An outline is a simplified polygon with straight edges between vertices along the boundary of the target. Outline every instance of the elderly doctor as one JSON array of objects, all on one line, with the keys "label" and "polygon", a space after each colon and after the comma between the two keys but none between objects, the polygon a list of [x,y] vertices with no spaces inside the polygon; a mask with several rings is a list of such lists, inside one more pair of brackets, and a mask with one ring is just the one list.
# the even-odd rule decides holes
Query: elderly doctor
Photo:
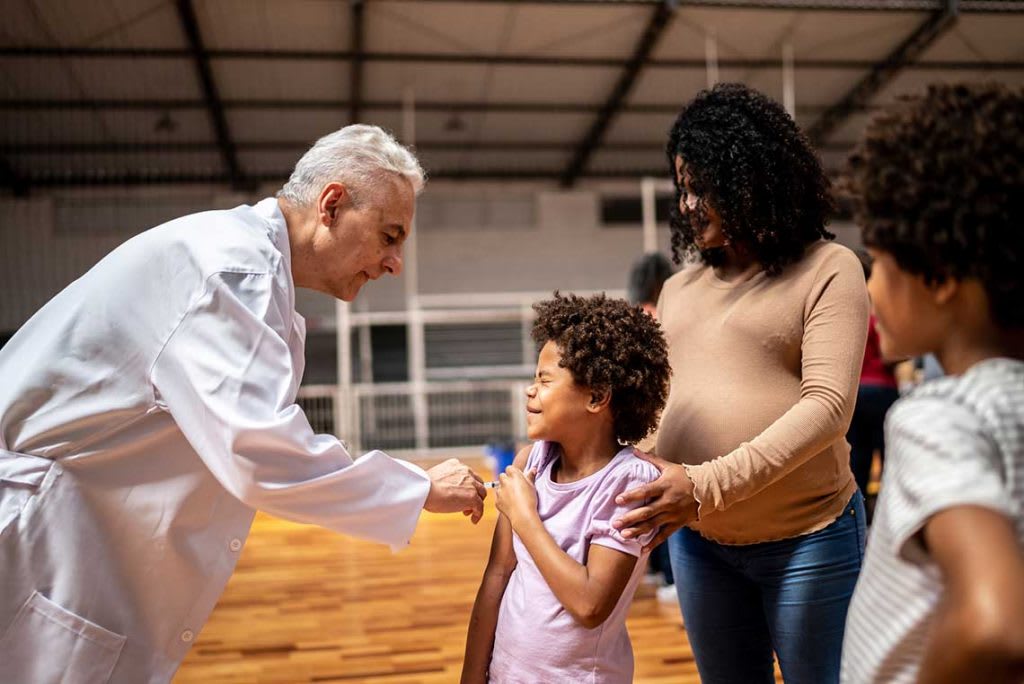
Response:
[{"label": "elderly doctor", "polygon": [[454,459],[426,471],[375,450],[355,460],[334,436],[314,434],[295,399],[303,369],[304,322],[294,309],[295,286],[311,288],[350,302],[365,282],[401,270],[403,241],[408,237],[423,173],[414,156],[377,127],[353,125],[322,138],[304,155],[278,197],[226,211],[210,211],[174,220],[129,240],[50,301],[0,351],[0,682],[7,684],[168,682],[212,610],[234,568],[256,510],[402,548],[414,531],[420,511],[463,512],[478,521],[485,491],[477,475]]}]

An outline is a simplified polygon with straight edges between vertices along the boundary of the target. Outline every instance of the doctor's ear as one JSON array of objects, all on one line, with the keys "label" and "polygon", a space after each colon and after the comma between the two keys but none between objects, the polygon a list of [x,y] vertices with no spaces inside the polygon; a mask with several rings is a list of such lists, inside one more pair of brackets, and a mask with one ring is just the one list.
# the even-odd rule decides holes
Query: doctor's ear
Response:
[{"label": "doctor's ear", "polygon": [[318,199],[317,209],[319,222],[324,225],[329,226],[334,224],[340,211],[352,203],[351,195],[346,186],[340,182],[332,182],[325,185]]}]

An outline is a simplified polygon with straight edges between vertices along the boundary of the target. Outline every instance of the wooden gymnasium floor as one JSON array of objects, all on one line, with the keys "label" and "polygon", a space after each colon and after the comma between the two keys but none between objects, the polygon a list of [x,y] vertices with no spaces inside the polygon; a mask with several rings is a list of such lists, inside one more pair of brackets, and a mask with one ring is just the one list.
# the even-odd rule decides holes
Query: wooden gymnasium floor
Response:
[{"label": "wooden gymnasium floor", "polygon": [[[490,498],[484,518],[475,528],[464,517],[424,514],[409,548],[395,556],[385,547],[355,540],[314,527],[292,524],[259,513],[236,570],[212,616],[174,679],[174,684],[278,684],[308,682],[333,682],[379,684],[448,684],[459,680],[468,618],[486,560],[496,513]],[[677,606],[657,603],[653,587],[642,583],[627,621],[636,658],[635,679],[636,684],[696,684],[699,680]],[[480,460],[471,464],[482,474],[489,472]]]}]

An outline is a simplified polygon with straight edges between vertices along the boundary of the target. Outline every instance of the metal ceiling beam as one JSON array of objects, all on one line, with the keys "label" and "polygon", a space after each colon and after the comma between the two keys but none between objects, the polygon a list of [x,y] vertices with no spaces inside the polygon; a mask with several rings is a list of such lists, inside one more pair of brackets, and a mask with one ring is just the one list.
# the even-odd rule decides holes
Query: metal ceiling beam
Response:
[{"label": "metal ceiling beam", "polygon": [[[216,142],[101,143],[48,143],[0,144],[0,155],[37,154],[119,154],[193,152],[206,152],[219,149]],[[450,140],[418,141],[414,148],[419,151],[496,152],[514,151],[535,152],[574,150],[576,145],[566,142],[530,141],[507,141],[463,142]],[[240,151],[302,152],[309,148],[309,141],[283,141],[236,142],[236,149]],[[618,141],[602,143],[601,150],[663,153],[665,146],[664,141]],[[833,151],[848,151],[852,144],[834,143],[819,149]]]},{"label": "metal ceiling beam", "polygon": [[[490,65],[621,69],[629,66],[629,60],[617,57],[541,56],[529,54],[380,52],[320,50],[279,50],[207,49],[202,52],[207,59],[263,59],[289,61],[355,61],[381,63],[413,63]],[[45,58],[134,59],[190,59],[195,56],[191,50],[175,48],[50,47],[46,46],[0,46],[0,57]],[[918,70],[1018,70],[1024,67],[1024,61],[937,60],[917,63],[905,62],[902,66]],[[796,60],[793,67],[800,69],[847,70],[869,69],[877,64],[876,60],[853,59],[820,59],[808,58]],[[782,58],[719,58],[719,68],[773,70],[783,68]],[[706,60],[702,58],[663,58],[647,60],[646,68],[683,69],[706,70]]]},{"label": "metal ceiling beam", "polygon": [[[37,100],[0,100],[0,111],[79,110],[155,110],[160,112],[182,110],[206,109],[206,103],[201,100],[156,99],[150,100],[85,100],[41,99]],[[497,113],[592,114],[601,111],[601,104],[542,102],[493,102],[429,101],[416,103],[417,112],[472,113]],[[254,110],[337,110],[350,108],[350,100],[222,100],[223,109]],[[619,111],[637,114],[676,114],[682,104],[624,103]],[[376,111],[403,111],[403,103],[399,101],[363,101],[360,109]],[[827,108],[822,106],[799,106],[798,114],[819,114]]]},{"label": "metal ceiling beam", "polygon": [[[945,0],[678,0],[677,7],[705,7],[735,9],[770,10],[865,11],[942,11]],[[494,4],[559,5],[580,5],[584,6],[621,4],[632,5],[653,5],[661,0],[429,0],[435,2],[460,2]],[[964,0],[962,10],[973,12],[1000,13],[1024,11],[1024,3],[1011,0]],[[376,0],[383,3],[390,0]]]},{"label": "metal ceiling beam", "polygon": [[579,143],[569,164],[560,178],[561,187],[572,187],[578,177],[585,168],[594,150],[600,146],[609,127],[621,108],[655,46],[674,16],[674,7],[666,1],[661,3],[654,9],[626,67],[620,76],[607,100],[586,134]]},{"label": "metal ceiling beam", "polygon": [[931,15],[892,51],[851,88],[841,99],[823,113],[815,123],[806,131],[812,143],[819,145],[832,133],[847,120],[852,113],[868,105],[874,96],[895,78],[905,64],[914,62],[930,46],[956,23],[958,12],[958,0],[946,0],[944,9]]},{"label": "metal ceiling beam", "polygon": [[232,185],[237,188],[245,188],[247,184],[238,161],[222,104],[213,77],[191,0],[177,0],[176,5],[181,25],[189,45],[189,54],[193,61],[220,150],[222,159]]},{"label": "metal ceiling beam", "polygon": [[350,62],[350,90],[349,123],[358,123],[362,115],[362,87],[364,67],[364,45],[365,5],[364,0],[350,0],[351,8],[352,34],[352,49],[353,55]]},{"label": "metal ceiling beam", "polygon": [[[30,179],[33,187],[110,186],[165,185],[228,184],[231,180],[223,173],[163,173],[122,173],[116,174],[94,173],[77,173],[46,176],[38,175]],[[561,179],[562,173],[556,169],[512,169],[442,170],[431,171],[431,179],[475,181],[496,180],[552,181]],[[636,179],[646,177],[668,177],[667,167],[614,171],[585,171],[580,174],[580,179]],[[249,174],[249,179],[254,183],[280,183],[287,180],[289,172]]]},{"label": "metal ceiling beam", "polygon": [[[94,173],[86,174],[79,173],[48,176],[39,175],[30,179],[34,186],[44,187],[169,185],[227,184],[231,181],[224,173],[190,173],[129,173],[107,174]],[[437,170],[430,173],[431,180],[537,180],[552,181],[562,177],[558,169],[528,169],[518,170],[498,169],[470,171],[452,170]],[[581,178],[638,178],[652,175],[667,176],[665,168],[615,172],[588,172],[581,174]],[[249,179],[255,183],[280,183],[288,179],[288,172],[250,174]]]}]

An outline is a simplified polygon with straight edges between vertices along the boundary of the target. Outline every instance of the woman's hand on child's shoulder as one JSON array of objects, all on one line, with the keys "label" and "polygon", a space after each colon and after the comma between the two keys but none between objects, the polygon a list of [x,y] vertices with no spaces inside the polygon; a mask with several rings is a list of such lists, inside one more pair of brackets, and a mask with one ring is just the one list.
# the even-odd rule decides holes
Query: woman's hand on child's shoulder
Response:
[{"label": "woman's hand on child's shoulder", "polygon": [[698,518],[698,505],[693,493],[693,484],[683,466],[637,451],[637,456],[655,466],[661,473],[657,480],[619,495],[615,501],[620,505],[635,503],[639,506],[611,523],[627,538],[639,537],[656,528],[660,528],[653,540],[645,546],[644,551],[651,550],[680,528]]},{"label": "woman's hand on child's shoulder", "polygon": [[536,470],[532,469],[525,473],[514,465],[509,467],[499,477],[500,486],[495,489],[495,500],[498,511],[507,516],[514,529],[518,528],[526,520],[537,515],[537,497],[534,482],[536,475]]}]

